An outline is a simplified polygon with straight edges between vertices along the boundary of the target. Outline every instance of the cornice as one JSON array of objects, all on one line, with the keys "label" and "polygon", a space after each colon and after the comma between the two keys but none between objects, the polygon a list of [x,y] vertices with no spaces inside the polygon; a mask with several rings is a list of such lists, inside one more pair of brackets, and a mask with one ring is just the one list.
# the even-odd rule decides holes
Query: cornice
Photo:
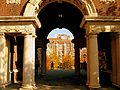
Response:
[{"label": "cornice", "polygon": [[84,25],[87,31],[87,33],[93,33],[108,32],[120,32],[120,17],[104,16],[106,17],[103,16],[102,18],[101,16],[97,17],[91,17],[87,16],[85,17],[85,21]]},{"label": "cornice", "polygon": [[[32,24],[36,27],[34,28],[40,28],[41,26],[41,24],[38,18],[36,17],[20,16],[0,16],[0,24],[1,26],[4,22],[5,25],[5,23],[9,23],[9,25],[13,23],[16,24],[20,25],[25,24],[26,24],[26,25],[31,23]],[[20,23],[21,23],[22,24],[20,24]]]},{"label": "cornice", "polygon": [[88,34],[99,34],[101,32],[119,32],[120,34],[120,25],[87,25],[86,28]]},{"label": "cornice", "polygon": [[41,25],[39,21],[36,17],[27,17],[17,16],[13,16],[7,17],[9,16],[5,17],[0,17],[0,33],[22,33],[22,34],[26,33],[30,33],[35,34],[35,32],[36,28],[40,28],[40,24]]},{"label": "cornice", "polygon": [[12,26],[8,25],[10,26],[7,25],[3,25],[5,26],[0,26],[0,32],[3,33],[31,33],[35,32],[35,31],[32,25],[26,25],[22,26],[24,25],[18,25]]},{"label": "cornice", "polygon": [[119,22],[120,24],[120,17],[116,16],[96,16],[98,17],[85,16],[85,20],[88,22]]}]

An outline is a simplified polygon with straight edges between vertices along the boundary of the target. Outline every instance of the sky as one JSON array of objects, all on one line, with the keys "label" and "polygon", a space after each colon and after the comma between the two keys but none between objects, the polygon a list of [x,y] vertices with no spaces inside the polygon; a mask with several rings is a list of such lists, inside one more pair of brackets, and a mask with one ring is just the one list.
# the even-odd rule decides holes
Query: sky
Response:
[{"label": "sky", "polygon": [[59,34],[65,34],[69,35],[72,39],[74,38],[72,33],[67,29],[63,28],[61,29],[58,28],[54,29],[49,33],[47,38],[54,38]]}]

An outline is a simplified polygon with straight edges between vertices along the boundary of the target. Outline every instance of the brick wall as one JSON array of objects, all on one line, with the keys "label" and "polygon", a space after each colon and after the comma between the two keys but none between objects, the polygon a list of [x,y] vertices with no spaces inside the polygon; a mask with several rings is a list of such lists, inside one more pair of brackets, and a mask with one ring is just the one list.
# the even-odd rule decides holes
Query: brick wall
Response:
[{"label": "brick wall", "polygon": [[23,14],[26,4],[28,0],[21,0],[20,4],[16,4],[12,3],[11,5],[11,3],[9,4],[8,5],[6,1],[8,0],[0,0],[0,16],[19,16]]}]

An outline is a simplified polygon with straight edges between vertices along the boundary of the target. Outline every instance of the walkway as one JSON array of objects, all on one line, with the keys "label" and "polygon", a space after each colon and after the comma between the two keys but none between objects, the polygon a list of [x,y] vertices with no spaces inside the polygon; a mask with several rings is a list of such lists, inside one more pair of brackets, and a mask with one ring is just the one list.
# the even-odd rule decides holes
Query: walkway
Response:
[{"label": "walkway", "polygon": [[[85,87],[86,79],[86,72],[83,70],[81,70],[81,76],[79,77],[75,76],[74,71],[75,70],[51,70],[47,72],[47,75],[43,76],[39,76],[36,82],[37,88],[36,90],[88,90],[86,86]],[[0,90],[19,90],[17,89],[21,86],[18,84],[14,84],[10,85],[7,87],[3,89]],[[99,90],[120,90],[120,89],[117,88],[111,85],[107,86],[101,86],[103,87]]]}]

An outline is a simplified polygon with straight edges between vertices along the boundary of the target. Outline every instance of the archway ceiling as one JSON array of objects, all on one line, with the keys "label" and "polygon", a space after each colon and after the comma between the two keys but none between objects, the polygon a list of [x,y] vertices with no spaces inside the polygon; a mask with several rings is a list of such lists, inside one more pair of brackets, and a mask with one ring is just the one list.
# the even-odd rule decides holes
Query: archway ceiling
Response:
[{"label": "archway ceiling", "polygon": [[[60,3],[56,2],[53,3],[51,3],[47,5],[42,9],[38,15],[38,17],[40,20],[42,27],[41,26],[40,30],[36,30],[39,31],[36,33],[41,35],[40,36],[40,37],[45,38],[46,38],[50,31],[54,29],[55,28],[65,28],[69,29],[72,34],[73,32],[74,37],[79,35],[76,35],[82,32],[83,33],[81,29],[80,31],[80,27],[79,27],[82,20],[83,16],[79,9],[74,6],[74,5],[64,2]],[[38,36],[39,38],[39,35],[37,35]]]}]

